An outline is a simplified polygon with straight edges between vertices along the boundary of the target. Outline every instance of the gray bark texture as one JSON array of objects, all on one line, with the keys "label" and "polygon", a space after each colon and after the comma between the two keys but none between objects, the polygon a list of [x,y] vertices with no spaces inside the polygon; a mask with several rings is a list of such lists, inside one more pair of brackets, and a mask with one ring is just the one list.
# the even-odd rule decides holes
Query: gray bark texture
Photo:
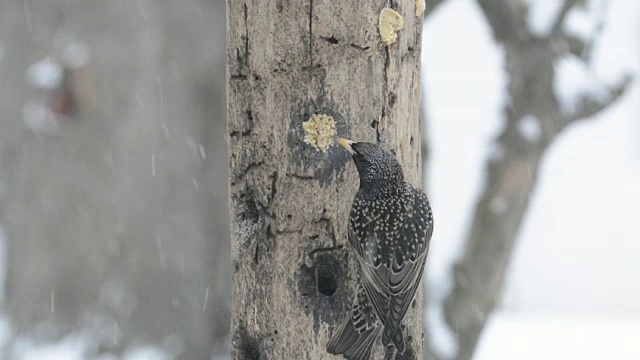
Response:
[{"label": "gray bark texture", "polygon": [[[554,65],[560,57],[571,54],[588,62],[589,45],[563,32],[562,25],[568,13],[580,1],[566,0],[550,34],[544,37],[538,37],[531,33],[526,22],[526,7],[520,0],[477,0],[493,31],[495,39],[504,46],[506,57],[506,69],[510,79],[508,91],[510,100],[505,111],[505,126],[497,140],[497,152],[487,165],[486,187],[481,193],[474,212],[472,224],[467,237],[463,254],[454,267],[454,288],[445,301],[445,317],[451,329],[457,336],[459,350],[455,360],[471,360],[479,338],[489,316],[498,303],[517,235],[528,206],[531,195],[535,187],[542,158],[553,141],[570,125],[594,115],[607,107],[622,95],[629,81],[625,80],[611,88],[607,98],[594,98],[585,93],[577,107],[571,113],[563,109],[553,87],[555,74]],[[538,120],[541,134],[539,141],[531,141],[520,130],[519,122],[526,116],[531,116]]]},{"label": "gray bark texture", "polygon": [[[358,186],[357,173],[346,152],[335,145],[323,154],[303,142],[303,124],[312,114],[329,114],[336,120],[339,135],[359,140],[381,143],[397,155],[410,182],[420,185],[420,59],[422,19],[415,16],[415,1],[409,0],[382,2],[310,0],[306,2],[277,0],[228,1],[227,58],[230,201],[233,275],[232,358],[238,360],[273,359],[322,359],[337,358],[326,353],[325,346],[329,336],[346,316],[355,292],[354,261],[346,246],[348,212]],[[422,306],[417,305],[408,313],[406,325],[410,339],[409,349],[397,359],[418,359],[422,352],[423,331]],[[395,44],[383,46],[378,31],[379,14],[384,7],[391,7],[404,17],[404,25]],[[374,359],[384,358],[382,346],[378,342]],[[421,293],[415,304],[422,304]]]},{"label": "gray bark texture", "polygon": [[[131,344],[155,344],[183,351],[177,357],[187,359],[209,359],[212,345],[229,331],[231,268],[227,228],[226,161],[224,89],[224,2],[190,0],[177,2],[119,1],[0,1],[0,78],[5,85],[0,98],[0,221],[8,233],[8,267],[6,297],[3,309],[18,336],[45,341],[56,340],[72,332],[91,338],[98,352],[121,354]],[[63,122],[59,136],[35,134],[22,123],[22,108],[32,94],[25,81],[25,70],[30,64],[58,51],[59,39],[68,37],[86,45],[91,53],[90,70],[96,83],[94,106]]]}]

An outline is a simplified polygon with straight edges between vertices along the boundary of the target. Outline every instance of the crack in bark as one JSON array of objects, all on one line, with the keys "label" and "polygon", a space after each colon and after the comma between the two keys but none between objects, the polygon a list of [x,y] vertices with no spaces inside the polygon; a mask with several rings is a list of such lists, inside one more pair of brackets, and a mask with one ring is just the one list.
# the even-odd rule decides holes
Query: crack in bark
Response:
[{"label": "crack in bark", "polygon": [[309,7],[309,48],[310,64],[310,68],[313,68],[313,5],[313,0],[310,0]]},{"label": "crack in bark", "polygon": [[308,253],[308,256],[312,259],[314,259],[316,254],[325,252],[329,252],[338,251],[343,249],[343,246],[341,245],[336,245],[326,248],[318,248],[313,250]]},{"label": "crack in bark", "polygon": [[230,79],[233,80],[247,80],[248,77],[246,75],[242,74],[232,74],[231,76],[230,74]]},{"label": "crack in bark", "polygon": [[244,39],[245,45],[245,47],[244,52],[245,50],[244,59],[244,65],[248,67],[249,48],[248,21],[248,10],[246,2],[245,2],[243,6],[244,15],[245,33]]},{"label": "crack in bark", "polygon": [[238,62],[239,70],[239,74],[232,74],[229,76],[231,80],[235,80],[246,81],[248,78],[247,74],[248,72],[249,43],[248,26],[248,11],[247,4],[243,3],[243,10],[245,31],[244,36],[241,37],[244,43],[244,53],[242,56],[240,53],[240,49],[236,47],[236,61]]},{"label": "crack in bark", "polygon": [[375,121],[372,125],[376,131],[376,139],[377,143],[381,143],[381,133],[379,128],[382,121],[384,121],[387,114],[387,109],[389,100],[388,85],[388,71],[390,64],[390,60],[389,47],[385,45],[384,52],[384,57],[383,80],[383,86],[384,102],[382,108],[380,121],[373,120]]},{"label": "crack in bark", "polygon": [[313,180],[317,180],[316,177],[308,175],[301,175],[293,173],[287,173],[286,175],[297,179],[306,181]]},{"label": "crack in bark", "polygon": [[229,136],[232,137],[241,137],[248,136],[251,134],[251,130],[237,131],[237,130],[229,133]]},{"label": "crack in bark", "polygon": [[275,219],[269,212],[269,206],[262,205],[262,212],[265,216],[264,217],[265,229],[264,233],[264,237],[257,236],[256,243],[254,255],[254,264],[259,265],[261,255],[260,251],[261,247],[263,249],[262,256],[266,253],[270,253],[272,248],[271,245],[275,245],[275,240],[277,236],[277,229],[275,234],[272,230],[272,225],[276,226],[275,225]]},{"label": "crack in bark", "polygon": [[[308,255],[312,260],[317,253],[324,252],[328,252],[342,249],[343,247],[342,245],[338,245],[337,238],[333,224],[330,218],[323,217],[313,222],[316,224],[325,224],[325,229],[331,238],[332,245],[327,248],[317,248],[309,252]],[[314,235],[309,238],[317,239],[320,235]]]},{"label": "crack in bark", "polygon": [[411,46],[407,46],[407,51],[403,54],[401,58],[401,62],[404,62],[408,57],[412,57],[419,56],[418,52],[416,52],[416,48]]},{"label": "crack in bark", "polygon": [[238,182],[242,181],[251,170],[264,164],[264,161],[260,161],[256,162],[253,162],[248,164],[245,168],[237,177],[237,181],[231,182],[232,186],[237,184]]},{"label": "crack in bark", "polygon": [[363,46],[353,43],[351,43],[350,46],[355,49],[362,51],[365,51],[370,49],[370,47],[368,46]]},{"label": "crack in bark", "polygon": [[278,171],[274,171],[272,174],[271,194],[270,197],[270,203],[273,203],[273,201],[277,193],[276,184],[277,184],[278,176]]},{"label": "crack in bark", "polygon": [[323,37],[321,36],[320,38],[325,41],[329,43],[334,45],[339,43],[339,40],[333,36],[327,37]]},{"label": "crack in bark", "polygon": [[254,256],[253,260],[256,265],[259,265],[259,251],[260,243],[256,243],[254,252]]},{"label": "crack in bark", "polygon": [[276,230],[276,235],[287,234],[300,234],[302,233],[302,229],[296,229],[294,230]]}]

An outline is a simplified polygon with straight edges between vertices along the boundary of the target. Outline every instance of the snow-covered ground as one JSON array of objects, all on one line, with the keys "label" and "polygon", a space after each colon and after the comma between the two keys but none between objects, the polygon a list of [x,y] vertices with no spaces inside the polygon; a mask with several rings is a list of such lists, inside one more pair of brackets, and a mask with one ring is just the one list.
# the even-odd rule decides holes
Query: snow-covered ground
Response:
[{"label": "snow-covered ground", "polygon": [[[538,186],[521,232],[509,272],[501,308],[492,317],[479,345],[476,359],[640,359],[640,287],[636,285],[640,269],[640,228],[636,225],[640,209],[640,84],[634,83],[625,96],[608,110],[567,130],[554,144],[545,157]],[[430,17],[425,26],[423,49],[424,94],[427,107],[431,162],[426,174],[437,223],[429,263],[428,283],[437,299],[429,310],[437,348],[444,354],[451,354],[455,349],[440,317],[438,302],[450,287],[450,268],[460,250],[472,209],[484,180],[484,164],[492,149],[492,142],[502,121],[501,106],[506,100],[503,51],[493,41],[489,27],[474,0],[449,0]],[[640,79],[640,2],[633,0],[612,0],[604,4],[596,0],[588,11],[577,10],[570,15],[567,29],[581,36],[596,28],[595,24],[604,13],[605,27],[595,46],[591,65],[587,69],[569,57],[559,63],[556,87],[565,108],[570,109],[580,91],[599,92],[598,84],[613,84],[628,72]],[[543,35],[558,9],[558,0],[528,0],[533,6],[528,25],[536,32]]]},{"label": "snow-covered ground", "polygon": [[500,313],[493,317],[479,345],[474,360],[542,360],[592,360],[638,360],[640,353],[640,317],[589,316],[543,313],[538,314]]}]

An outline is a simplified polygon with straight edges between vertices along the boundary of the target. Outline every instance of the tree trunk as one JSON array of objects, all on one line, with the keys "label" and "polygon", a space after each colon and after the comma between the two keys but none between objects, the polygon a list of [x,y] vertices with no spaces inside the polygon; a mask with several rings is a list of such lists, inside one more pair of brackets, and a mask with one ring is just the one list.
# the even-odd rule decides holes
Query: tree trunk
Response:
[{"label": "tree trunk", "polygon": [[[329,359],[324,347],[329,336],[346,316],[354,294],[354,261],[345,244],[348,212],[358,186],[357,174],[346,152],[336,146],[323,153],[304,143],[303,123],[313,114],[328,114],[336,120],[339,135],[362,141],[379,142],[394,152],[402,163],[407,177],[414,184],[420,184],[420,58],[422,18],[416,16],[414,0],[392,1],[386,4],[404,17],[404,25],[397,42],[384,47],[378,32],[378,19],[384,3],[360,2],[249,0],[228,2],[227,58],[230,189],[233,277],[232,359]],[[422,352],[423,326],[421,306],[414,306],[406,321],[411,346],[400,358],[417,359]],[[382,346],[378,345],[375,359],[383,358]],[[421,293],[414,304],[421,304]]]}]

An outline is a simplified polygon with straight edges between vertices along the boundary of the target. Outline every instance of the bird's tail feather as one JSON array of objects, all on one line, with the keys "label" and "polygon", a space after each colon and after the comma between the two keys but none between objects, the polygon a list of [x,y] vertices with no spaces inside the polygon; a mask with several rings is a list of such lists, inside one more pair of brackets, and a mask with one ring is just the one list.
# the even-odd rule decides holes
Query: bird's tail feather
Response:
[{"label": "bird's tail feather", "polygon": [[353,360],[369,360],[373,345],[378,335],[383,328],[379,325],[366,329],[361,333],[355,328],[352,318],[348,318],[345,322],[327,344],[327,351],[332,354],[343,354],[346,359]]},{"label": "bird's tail feather", "polygon": [[383,344],[388,346],[393,343],[398,351],[398,353],[403,354],[405,350],[405,343],[402,328],[396,328],[395,329],[389,328],[385,328],[383,335]]}]

